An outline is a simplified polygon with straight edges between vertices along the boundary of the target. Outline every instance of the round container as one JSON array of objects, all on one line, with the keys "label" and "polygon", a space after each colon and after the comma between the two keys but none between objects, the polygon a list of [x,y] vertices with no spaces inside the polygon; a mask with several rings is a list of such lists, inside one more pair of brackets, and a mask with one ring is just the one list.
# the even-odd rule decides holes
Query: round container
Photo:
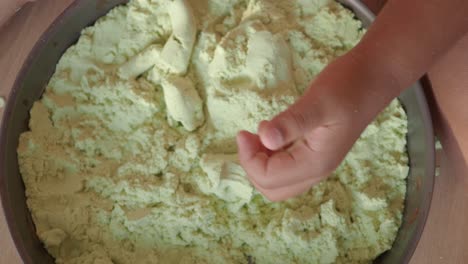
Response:
[{"label": "round container", "polygon": [[[128,1],[122,0],[77,0],[61,15],[57,19],[42,36],[28,57],[16,80],[5,110],[0,132],[0,194],[9,229],[19,253],[26,264],[39,263],[43,264],[54,263],[53,258],[49,255],[36,235],[35,228],[26,204],[25,190],[19,170],[18,161],[16,151],[21,133],[28,130],[29,112],[34,102],[39,99],[50,78],[55,71],[55,67],[65,50],[77,41],[82,29],[93,24],[100,17],[104,15],[112,8]],[[430,206],[433,189],[434,177],[434,135],[427,103],[420,82],[399,97],[407,112],[409,120],[408,149],[410,160],[410,174],[408,178],[403,222],[392,249],[379,257],[374,263],[408,263],[420,239],[426,220]],[[342,4],[353,10],[356,15],[366,27],[370,25],[374,18],[373,14],[358,0],[342,0]]]}]

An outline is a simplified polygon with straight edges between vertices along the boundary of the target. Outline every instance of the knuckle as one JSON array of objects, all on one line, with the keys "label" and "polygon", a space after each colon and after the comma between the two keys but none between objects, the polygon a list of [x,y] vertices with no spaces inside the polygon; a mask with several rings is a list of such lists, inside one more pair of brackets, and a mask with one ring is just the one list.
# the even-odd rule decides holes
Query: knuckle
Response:
[{"label": "knuckle", "polygon": [[279,173],[275,171],[267,170],[267,172],[263,175],[261,175],[255,179],[257,184],[263,189],[268,190],[273,190],[287,186],[287,183],[280,173]]},{"label": "knuckle", "polygon": [[266,176],[261,176],[256,178],[256,181],[260,188],[261,187],[262,189],[269,190],[275,188],[275,184],[271,179],[271,178],[265,175]]}]

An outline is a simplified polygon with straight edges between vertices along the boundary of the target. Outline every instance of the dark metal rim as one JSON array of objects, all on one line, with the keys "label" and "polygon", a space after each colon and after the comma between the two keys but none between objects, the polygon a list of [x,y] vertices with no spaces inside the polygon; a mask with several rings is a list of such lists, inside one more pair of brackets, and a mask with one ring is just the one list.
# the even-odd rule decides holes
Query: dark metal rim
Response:
[{"label": "dark metal rim", "polygon": [[[22,67],[15,81],[7,102],[0,128],[0,146],[3,150],[7,142],[6,131],[11,118],[14,105],[18,93],[21,88],[26,75],[29,70],[30,66],[40,52],[45,46],[46,42],[58,29],[63,22],[64,18],[72,14],[74,10],[82,0],[76,0],[61,13],[41,36],[29,54]],[[28,253],[22,242],[14,219],[11,213],[12,210],[10,201],[6,191],[8,188],[5,181],[5,171],[0,168],[0,197],[9,231],[19,254],[25,263],[34,263],[34,261]],[[430,210],[434,185],[434,178],[430,176],[426,184],[429,188],[426,194],[428,198],[422,206],[421,214],[423,214],[423,222],[417,229],[416,234],[412,239],[412,243],[405,251],[403,263],[409,263],[416,249],[425,227]],[[414,89],[418,102],[420,105],[425,131],[427,137],[426,144],[430,146],[434,146],[434,134],[431,117],[428,104],[420,81]],[[340,0],[343,4],[352,8],[361,20],[365,20],[371,23],[375,18],[374,14],[359,0]],[[431,172],[435,172],[435,151],[432,147],[428,149],[426,167],[426,171]],[[0,163],[4,163],[6,156],[6,152],[0,152]]]},{"label": "dark metal rim", "polygon": [[[68,6],[52,23],[41,36],[30,52],[23,64],[14,83],[6,104],[0,128],[0,146],[3,150],[7,144],[7,128],[9,124],[18,93],[21,88],[27,73],[30,69],[30,66],[37,56],[46,45],[46,40],[50,38],[57,30],[63,22],[64,18],[71,14],[75,8],[75,7],[79,5],[80,0],[77,0]],[[11,213],[12,209],[12,204],[7,194],[8,187],[5,180],[6,177],[4,168],[0,168],[0,198],[2,205],[8,228],[14,243],[21,258],[26,263],[34,263],[34,262],[21,240],[15,221]],[[0,151],[0,163],[5,163],[6,158],[6,154],[4,151]]]},{"label": "dark metal rim", "polygon": [[[419,211],[422,215],[422,221],[411,240],[411,242],[405,250],[403,262],[405,264],[409,263],[415,252],[420,240],[427,222],[431,206],[433,196],[435,168],[435,147],[429,147],[426,156],[426,172],[431,173],[431,177],[426,178],[426,183],[427,191],[423,194],[427,199],[424,200]],[[427,100],[422,86],[428,83],[423,81],[428,77],[424,76],[421,81],[419,81],[413,89],[416,95],[416,98],[420,106],[424,126],[424,130],[426,134],[426,140],[425,144],[428,146],[435,146],[434,133],[433,124]],[[342,3],[347,6],[351,7],[361,20],[366,20],[370,25],[375,19],[375,15],[359,0],[338,0]]]},{"label": "dark metal rim", "polygon": [[424,91],[425,83],[423,80],[427,78],[426,74],[415,88],[417,99],[423,113],[422,116],[425,126],[425,130],[427,137],[425,144],[428,146],[433,146],[428,148],[428,152],[426,158],[426,170],[433,177],[429,177],[426,181],[427,191],[424,195],[428,198],[423,203],[421,213],[423,215],[421,224],[417,228],[416,233],[412,239],[412,243],[407,247],[404,259],[404,263],[409,263],[415,252],[419,243],[426,225],[431,208],[435,183],[435,137],[431,115]]}]

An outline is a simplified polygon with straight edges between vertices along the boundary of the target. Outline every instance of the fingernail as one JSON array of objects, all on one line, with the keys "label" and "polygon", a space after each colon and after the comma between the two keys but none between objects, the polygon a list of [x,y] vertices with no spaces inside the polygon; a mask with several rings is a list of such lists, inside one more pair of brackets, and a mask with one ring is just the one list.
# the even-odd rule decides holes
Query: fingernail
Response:
[{"label": "fingernail", "polygon": [[266,147],[271,150],[276,150],[282,147],[284,139],[282,134],[279,129],[275,128],[273,128],[269,130],[267,134],[267,139],[265,143],[264,142],[265,147]]}]

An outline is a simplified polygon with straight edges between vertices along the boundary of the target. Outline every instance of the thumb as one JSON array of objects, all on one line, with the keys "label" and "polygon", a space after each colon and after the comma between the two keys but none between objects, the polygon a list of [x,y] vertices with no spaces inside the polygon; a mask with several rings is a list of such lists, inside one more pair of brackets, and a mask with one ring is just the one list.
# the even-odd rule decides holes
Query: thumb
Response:
[{"label": "thumb", "polygon": [[321,110],[320,112],[318,101],[311,98],[310,89],[309,92],[302,96],[298,101],[283,112],[278,115],[270,121],[264,121],[260,124],[258,132],[262,144],[267,148],[274,151],[278,150],[301,138],[308,132],[317,127],[321,124]]}]

